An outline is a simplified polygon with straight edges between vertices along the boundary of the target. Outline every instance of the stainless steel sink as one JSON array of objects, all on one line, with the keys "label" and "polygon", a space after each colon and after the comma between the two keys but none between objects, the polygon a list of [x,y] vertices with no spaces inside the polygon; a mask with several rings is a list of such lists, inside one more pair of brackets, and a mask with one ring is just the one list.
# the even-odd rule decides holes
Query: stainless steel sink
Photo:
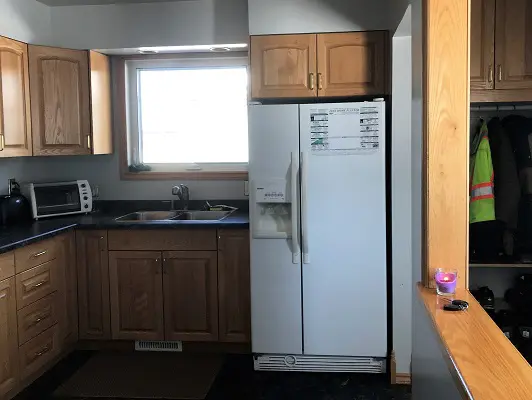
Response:
[{"label": "stainless steel sink", "polygon": [[159,221],[183,221],[187,220],[204,221],[212,221],[221,220],[227,217],[235,211],[191,211],[179,210],[177,211],[141,211],[128,214],[115,219],[116,222],[141,223]]},{"label": "stainless steel sink", "polygon": [[177,211],[140,211],[125,215],[115,219],[115,221],[120,222],[139,222],[162,221],[171,220],[177,217],[181,213]]},{"label": "stainless steel sink", "polygon": [[216,220],[221,220],[227,217],[235,211],[185,211],[174,219],[176,220],[195,220],[199,221]]}]

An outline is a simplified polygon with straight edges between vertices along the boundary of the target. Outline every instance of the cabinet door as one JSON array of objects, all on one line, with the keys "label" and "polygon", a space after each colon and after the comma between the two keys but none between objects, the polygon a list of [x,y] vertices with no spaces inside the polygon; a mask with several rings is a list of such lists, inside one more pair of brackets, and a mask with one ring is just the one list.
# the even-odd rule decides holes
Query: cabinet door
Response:
[{"label": "cabinet door", "polygon": [[75,233],[71,232],[58,238],[60,242],[60,256],[62,260],[64,277],[64,288],[61,292],[63,312],[61,333],[64,334],[62,338],[66,344],[71,344],[77,342],[78,338],[78,316],[77,267],[76,252]]},{"label": "cabinet door", "polygon": [[176,252],[163,252],[163,263],[165,339],[170,340],[199,341],[218,341],[218,306],[217,283],[217,252],[211,251],[176,251]]},{"label": "cabinet door", "polygon": [[0,366],[0,398],[5,398],[3,397],[16,387],[19,373],[18,366],[18,349],[17,326],[16,300],[15,297],[15,278],[13,277],[0,282]]},{"label": "cabinet door", "polygon": [[532,0],[497,0],[496,7],[496,33],[495,56],[497,67],[495,89],[513,89],[532,88],[532,24],[530,23],[532,16]]},{"label": "cabinet door", "polygon": [[29,57],[30,85],[33,134],[33,155],[74,155],[91,154],[89,72],[88,55],[87,51],[63,49],[29,45]]},{"label": "cabinet door", "polygon": [[99,339],[106,340],[111,339],[109,295],[109,275],[107,241],[107,231],[91,231],[77,230],[76,235],[78,290],[79,339]]},{"label": "cabinet door", "polygon": [[219,307],[219,340],[223,342],[250,342],[250,247],[248,230],[219,230],[218,273]]},{"label": "cabinet door", "polygon": [[28,61],[28,48],[26,44],[2,37],[0,39],[0,157],[32,156],[31,135],[31,126],[29,84]]},{"label": "cabinet door", "polygon": [[161,253],[145,251],[111,251],[109,256],[110,290],[111,314],[112,338],[120,340],[164,340],[163,310],[162,267]]},{"label": "cabinet door", "polygon": [[494,89],[495,35],[495,0],[471,0],[471,30],[470,71],[471,90],[488,89]]},{"label": "cabinet door", "polygon": [[109,57],[103,54],[93,51],[89,51],[90,69],[91,108],[92,130],[93,154],[109,154],[113,153],[112,133],[111,98],[111,74]]},{"label": "cabinet door", "polygon": [[286,35],[252,36],[250,52],[251,66],[251,98],[286,98],[313,97],[317,96],[316,87],[316,34],[304,34],[302,35]]},{"label": "cabinet door", "polygon": [[387,32],[369,32],[339,33],[329,34],[318,34],[317,40],[318,68],[318,96],[347,96],[384,94],[386,90],[386,74],[388,70],[388,55],[386,51]]}]

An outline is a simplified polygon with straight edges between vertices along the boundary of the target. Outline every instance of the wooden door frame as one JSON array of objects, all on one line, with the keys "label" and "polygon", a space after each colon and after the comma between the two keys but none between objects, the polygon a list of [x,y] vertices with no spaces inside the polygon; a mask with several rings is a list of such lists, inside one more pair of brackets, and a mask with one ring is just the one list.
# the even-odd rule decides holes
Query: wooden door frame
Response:
[{"label": "wooden door frame", "polygon": [[468,239],[469,197],[468,193],[469,165],[470,55],[470,0],[413,0],[413,4],[417,3],[422,7],[423,89],[422,97],[423,139],[423,170],[422,277],[425,286],[432,287],[435,268],[444,267],[457,269],[459,274],[458,287],[468,288]]}]

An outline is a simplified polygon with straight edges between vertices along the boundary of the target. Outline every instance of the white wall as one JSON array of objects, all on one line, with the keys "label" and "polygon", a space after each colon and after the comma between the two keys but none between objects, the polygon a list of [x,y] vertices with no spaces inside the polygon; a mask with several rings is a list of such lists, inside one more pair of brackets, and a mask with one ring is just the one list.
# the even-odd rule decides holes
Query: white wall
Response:
[{"label": "white wall", "polygon": [[457,387],[458,380],[451,375],[449,368],[451,364],[445,351],[442,346],[440,336],[436,333],[432,321],[425,308],[424,304],[416,293],[414,300],[414,319],[413,342],[412,365],[412,400],[463,400],[462,389]]},{"label": "white wall", "polygon": [[388,6],[388,0],[296,0],[248,0],[249,12],[249,27],[251,35],[325,32],[357,31],[368,30],[390,29],[390,10]]},{"label": "white wall", "polygon": [[[393,75],[392,94],[392,223],[392,257],[393,273],[392,277],[393,305],[393,347],[395,352],[397,373],[410,373],[412,312],[411,308],[413,284],[412,277],[412,175],[411,131],[412,79],[411,36],[393,37],[393,62],[392,71]],[[409,25],[409,20],[404,22]]]},{"label": "white wall", "polygon": [[144,46],[197,45],[244,43],[248,42],[247,0],[196,0],[159,3],[53,7],[51,12],[52,18],[52,28],[54,44],[62,47],[100,49],[131,48]]},{"label": "white wall", "polygon": [[412,20],[412,117],[411,121],[412,127],[412,277],[414,282],[421,282],[422,254],[422,211],[423,207],[422,194],[423,167],[422,163],[423,157],[423,58],[422,11],[422,0],[412,0],[411,10]]},{"label": "white wall", "polygon": [[50,44],[52,40],[51,19],[51,15],[50,8],[33,0],[0,0],[0,36],[4,36],[25,42],[36,44]]}]

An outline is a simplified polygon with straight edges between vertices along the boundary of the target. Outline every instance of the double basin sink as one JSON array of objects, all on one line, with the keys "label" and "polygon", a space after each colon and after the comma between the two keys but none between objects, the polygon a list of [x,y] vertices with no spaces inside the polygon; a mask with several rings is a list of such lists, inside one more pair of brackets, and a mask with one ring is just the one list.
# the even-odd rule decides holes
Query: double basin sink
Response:
[{"label": "double basin sink", "polygon": [[199,211],[177,210],[175,211],[141,211],[128,214],[115,219],[116,222],[141,223],[146,222],[169,221],[220,221],[226,218],[237,210],[225,211]]}]

